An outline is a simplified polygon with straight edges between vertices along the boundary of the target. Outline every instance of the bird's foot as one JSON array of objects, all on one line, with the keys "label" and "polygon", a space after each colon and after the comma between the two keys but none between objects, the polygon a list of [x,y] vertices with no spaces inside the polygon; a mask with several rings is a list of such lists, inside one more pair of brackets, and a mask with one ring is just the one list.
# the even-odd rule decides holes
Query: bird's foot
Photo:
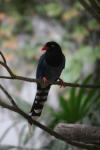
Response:
[{"label": "bird's foot", "polygon": [[60,85],[60,88],[64,87],[63,88],[65,87],[64,81],[60,78],[59,77],[58,81]]},{"label": "bird's foot", "polygon": [[45,77],[43,77],[42,80],[42,87],[45,87],[49,85],[49,80]]}]

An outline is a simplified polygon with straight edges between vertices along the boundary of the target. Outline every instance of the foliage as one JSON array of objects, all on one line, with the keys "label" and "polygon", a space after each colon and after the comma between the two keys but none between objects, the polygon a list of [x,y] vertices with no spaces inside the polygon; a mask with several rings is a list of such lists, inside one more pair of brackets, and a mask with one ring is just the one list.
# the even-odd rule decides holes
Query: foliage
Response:
[{"label": "foliage", "polygon": [[[59,102],[60,110],[56,111],[52,110],[52,112],[51,112],[54,119],[52,123],[51,123],[53,126],[58,123],[61,122],[73,123],[80,122],[84,122],[85,118],[88,118],[88,120],[92,119],[92,116],[90,119],[90,115],[92,112],[92,114],[96,112],[94,111],[99,111],[100,114],[100,110],[98,106],[98,105],[100,102],[100,94],[99,90],[89,89],[80,88],[82,89],[75,88],[72,88],[69,90],[65,91],[65,97],[64,95],[59,97]],[[90,75],[83,80],[82,84],[87,84],[94,80],[93,79]]]},{"label": "foliage", "polygon": [[[85,75],[86,79],[82,83],[86,84],[91,82],[92,78],[86,77],[89,73],[93,72],[93,68],[88,65],[94,65],[97,59],[100,59],[100,25],[83,9],[79,3],[79,1],[69,0],[68,1],[62,0],[57,1],[57,0],[52,1],[50,0],[29,0],[31,1],[23,0],[2,0],[0,3],[0,45],[1,45],[0,49],[4,51],[8,63],[12,65],[14,69],[13,71],[22,74],[25,76],[30,76],[30,75],[36,66],[37,61],[40,54],[39,50],[42,44],[46,41],[52,39],[58,41],[61,45],[66,57],[66,66],[63,72],[62,77],[65,81],[69,81],[73,82],[83,80]],[[77,122],[88,123],[100,126],[100,96],[99,91],[93,90],[72,88],[66,90],[59,97],[59,109],[57,112],[53,109],[51,113],[46,105],[46,110],[43,115],[44,115],[43,119],[48,121],[52,127],[59,122],[75,123]],[[27,145],[30,139],[28,134],[27,125],[22,118],[18,116],[14,116],[12,123],[3,133],[0,138],[1,143],[13,128],[18,125],[22,125],[21,126],[19,137],[19,145]],[[17,103],[20,108],[26,112],[29,112],[30,107],[31,107],[29,103],[20,98],[21,88],[24,86],[21,82],[19,88],[18,83],[12,84],[10,81],[9,86],[7,82],[8,87],[15,87],[13,92]],[[57,141],[54,141],[48,145],[48,149],[52,150],[57,149],[67,149],[67,146]],[[40,20],[35,28],[33,25],[35,18],[39,18]],[[95,8],[98,6],[92,4],[99,1],[97,0],[93,2],[89,0],[89,4]],[[45,24],[45,31],[40,32],[39,27]],[[0,149],[11,149],[12,147],[1,146]],[[15,95],[16,91],[18,93],[17,98]],[[4,73],[0,69],[0,73]],[[39,36],[37,33],[39,29]],[[34,67],[32,66],[34,62]],[[99,9],[97,8],[98,13]],[[56,28],[53,27],[56,26]]]}]

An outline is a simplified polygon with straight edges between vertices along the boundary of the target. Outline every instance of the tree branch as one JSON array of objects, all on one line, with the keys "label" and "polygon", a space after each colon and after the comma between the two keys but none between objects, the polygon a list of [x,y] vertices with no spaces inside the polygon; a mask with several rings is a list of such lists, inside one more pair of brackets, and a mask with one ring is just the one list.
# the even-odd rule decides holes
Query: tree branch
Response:
[{"label": "tree branch", "polygon": [[88,149],[95,150],[100,150],[100,128],[88,126],[89,125],[73,124],[69,124],[61,123],[57,125],[55,129],[55,131],[61,135],[66,138],[66,140],[70,139],[72,141],[77,141],[82,143],[85,144]]},{"label": "tree branch", "polygon": [[0,54],[2,58],[4,63],[6,64],[6,60],[2,52],[0,50]]},{"label": "tree branch", "polygon": [[0,61],[0,65],[2,65],[8,72],[13,79],[13,77],[14,75],[10,68],[9,69],[8,65]]},{"label": "tree branch", "polygon": [[[12,106],[0,100],[0,106],[3,106],[1,107],[11,110],[9,111],[13,111],[24,117],[31,125],[33,124],[45,131],[51,135],[57,138],[58,139],[62,140],[68,143],[78,147],[85,148],[91,148],[91,145],[88,145],[84,143],[82,143],[78,141],[77,142],[77,138],[76,141],[75,141],[71,139],[69,139],[62,135],[58,133],[47,127],[35,120],[34,120],[27,114],[18,107],[19,106],[15,107],[14,105]],[[8,98],[8,100],[9,98],[11,102],[11,99],[14,99],[10,96],[8,96],[8,92],[3,88],[5,87],[1,88],[1,90],[5,93]],[[91,150],[93,150],[92,148]]]},{"label": "tree branch", "polygon": [[[15,75],[7,64],[6,62],[5,64],[6,60],[3,54],[2,53],[1,51],[1,53],[2,55],[4,59],[4,62],[0,61],[0,65],[1,65],[7,70],[10,75],[11,76],[0,76],[1,79],[7,79],[16,80],[20,80],[30,82],[42,83],[42,80],[41,80],[30,78],[25,77],[21,76]],[[87,88],[100,89],[100,85],[96,85],[92,84],[90,85],[86,85],[75,83],[70,83],[64,82],[63,85],[64,83],[64,87],[74,87],[83,88]],[[60,85],[61,84],[60,81],[56,81],[56,82],[50,84],[55,85]]]},{"label": "tree branch", "polygon": [[[12,97],[0,83],[0,88],[4,93],[7,97],[11,103],[13,105],[10,105],[0,100],[0,106],[2,106],[2,107],[10,110],[11,111],[15,112],[20,115],[24,117],[31,125],[33,124],[50,134],[50,135],[55,137],[68,143],[78,147],[85,148],[93,150],[94,150],[93,148],[91,149],[91,145],[86,143],[83,143],[79,141],[76,138],[75,140],[67,138],[64,136],[56,132],[40,123],[35,120],[34,120],[27,114],[19,108]],[[5,79],[21,80],[29,82],[32,82],[41,83],[41,81],[36,79],[28,78],[20,76],[14,74],[7,64],[6,60],[3,54],[0,51],[0,54],[3,60],[3,61],[4,62],[0,61],[0,65],[1,65],[7,70],[10,75],[9,77],[4,76],[0,76],[0,78]],[[93,88],[95,89],[100,88],[100,85],[81,85],[76,83],[74,84],[72,83],[68,83],[64,82],[64,86],[74,87],[87,88]],[[60,82],[58,81],[51,84],[60,85]],[[93,143],[92,147],[94,147],[95,147],[95,144]],[[98,147],[96,146],[96,150],[97,150]]]},{"label": "tree branch", "polygon": [[[96,89],[100,89],[100,85],[92,84],[86,84],[88,85],[84,84],[72,83],[64,82],[63,85],[64,83],[64,87],[70,87],[83,88],[87,88]],[[30,78],[25,77],[16,75],[12,76],[14,77],[6,76],[0,76],[1,79],[6,79],[15,80],[19,80],[28,82],[32,82],[33,84],[33,82],[37,83],[41,83],[41,80]],[[55,82],[50,84],[55,85],[60,85],[60,82],[58,81]]]},{"label": "tree branch", "polygon": [[[11,106],[1,101],[0,102],[0,106],[3,106],[1,107],[11,110],[9,111],[13,111],[19,114],[25,118],[30,124],[33,124],[45,131],[52,136],[53,136],[58,139],[68,143],[74,146],[88,149],[90,150],[100,150],[100,147],[98,145],[92,145],[83,143],[76,140],[74,141],[68,138],[69,137],[64,137],[64,135],[60,135],[62,134],[57,131],[56,132],[40,123],[35,120],[31,119],[30,116],[29,116],[24,112],[20,110],[15,109],[14,106]],[[99,149],[97,148],[99,147]],[[73,125],[74,127],[74,124]]]},{"label": "tree branch", "polygon": [[0,83],[0,88],[5,94],[7,96],[9,100],[12,104],[14,106],[17,108],[17,106],[14,100],[10,95],[4,88]]}]

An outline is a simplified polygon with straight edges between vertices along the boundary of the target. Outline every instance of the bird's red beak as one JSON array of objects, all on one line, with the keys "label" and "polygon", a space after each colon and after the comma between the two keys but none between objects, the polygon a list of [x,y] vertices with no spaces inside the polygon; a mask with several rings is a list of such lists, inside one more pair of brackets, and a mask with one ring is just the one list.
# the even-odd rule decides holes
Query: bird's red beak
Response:
[{"label": "bird's red beak", "polygon": [[42,51],[44,51],[48,50],[48,47],[45,45],[42,49]]}]

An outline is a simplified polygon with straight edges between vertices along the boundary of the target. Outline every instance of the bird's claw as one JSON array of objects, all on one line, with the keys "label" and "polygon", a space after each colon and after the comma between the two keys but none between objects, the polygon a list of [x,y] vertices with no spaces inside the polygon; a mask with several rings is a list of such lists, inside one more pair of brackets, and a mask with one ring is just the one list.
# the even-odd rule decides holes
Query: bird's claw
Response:
[{"label": "bird's claw", "polygon": [[45,77],[42,78],[44,84],[47,84],[48,83],[48,79]]},{"label": "bird's claw", "polygon": [[63,87],[64,89],[65,85],[63,80],[59,78],[59,81],[58,79],[60,86],[61,89]]},{"label": "bird's claw", "polygon": [[49,85],[49,82],[47,78],[45,77],[43,77],[42,80],[42,86],[45,87]]}]

